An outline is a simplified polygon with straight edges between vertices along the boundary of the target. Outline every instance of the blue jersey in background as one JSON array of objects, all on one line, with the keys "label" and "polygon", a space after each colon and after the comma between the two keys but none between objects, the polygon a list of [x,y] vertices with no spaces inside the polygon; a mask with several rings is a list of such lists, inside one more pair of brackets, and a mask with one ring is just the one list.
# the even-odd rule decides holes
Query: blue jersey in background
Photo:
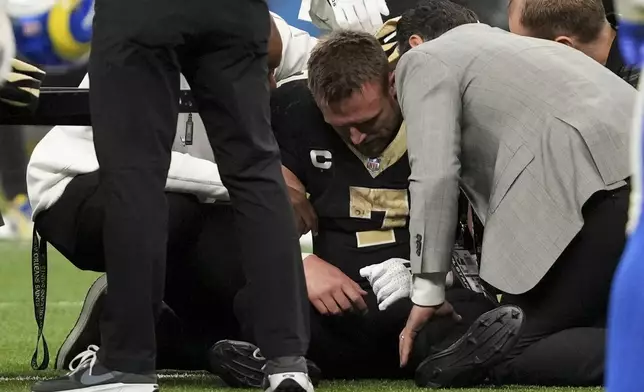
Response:
[{"label": "blue jersey in background", "polygon": [[314,37],[318,37],[320,33],[320,30],[310,22],[297,19],[300,10],[301,0],[268,0],[269,9],[280,16],[290,25],[307,32]]}]

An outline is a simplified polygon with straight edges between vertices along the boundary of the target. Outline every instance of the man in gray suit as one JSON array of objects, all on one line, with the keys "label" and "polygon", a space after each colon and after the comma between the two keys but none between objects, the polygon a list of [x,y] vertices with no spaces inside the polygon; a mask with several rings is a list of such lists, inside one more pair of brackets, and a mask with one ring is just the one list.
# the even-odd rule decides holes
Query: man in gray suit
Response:
[{"label": "man in gray suit", "polygon": [[[502,302],[520,306],[526,314],[526,324],[519,342],[491,375],[502,383],[573,385],[602,384],[606,311],[611,278],[623,249],[629,190],[628,135],[636,93],[628,84],[580,51],[550,41],[518,36],[467,19],[445,0],[432,0],[404,14],[398,24],[397,37],[402,55],[395,74],[398,99],[407,125],[411,175],[411,209],[412,267],[415,274],[412,300],[416,304],[400,337],[402,361],[406,359],[416,332],[436,314],[449,313],[450,305],[444,301],[444,284],[455,228],[458,190],[461,186],[485,227],[480,277],[503,293]],[[417,371],[424,374],[428,386],[439,373],[457,374],[452,361],[466,349],[465,343],[454,350],[455,355],[426,361]],[[477,368],[475,361],[459,365],[465,378]]]}]

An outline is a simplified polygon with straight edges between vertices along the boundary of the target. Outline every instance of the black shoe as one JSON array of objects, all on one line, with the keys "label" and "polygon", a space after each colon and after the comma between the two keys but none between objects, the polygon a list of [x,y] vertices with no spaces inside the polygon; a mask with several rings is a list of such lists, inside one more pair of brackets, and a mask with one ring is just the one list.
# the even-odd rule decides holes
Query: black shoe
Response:
[{"label": "black shoe", "polygon": [[101,337],[99,327],[99,320],[104,305],[105,295],[107,288],[107,279],[104,273],[92,284],[87,293],[79,316],[74,326],[59,349],[56,357],[55,366],[56,370],[67,370],[72,359],[92,345],[99,346]]},{"label": "black shoe", "polygon": [[[64,392],[68,391],[91,392],[158,392],[157,378],[155,374],[146,375],[120,372],[107,369],[97,360],[97,355],[98,347],[92,346],[85,351],[81,353],[74,359],[70,365],[72,371],[63,377],[38,382],[31,389],[32,392]],[[78,366],[74,368],[74,362],[78,362]]]},{"label": "black shoe", "polygon": [[416,385],[420,387],[438,388],[457,387],[470,387],[484,382],[490,369],[501,361],[515,345],[519,338],[524,321],[524,312],[517,306],[502,306],[480,316],[460,339],[446,349],[425,359],[417,368],[415,377]]},{"label": "black shoe", "polygon": [[[221,378],[227,385],[236,388],[262,388],[265,375],[263,368],[266,363],[266,359],[262,356],[258,347],[250,343],[240,341],[228,340],[223,340],[216,343],[211,349],[209,353],[210,371]],[[307,359],[308,374],[314,386],[318,384],[321,377],[321,370],[312,362]]]}]

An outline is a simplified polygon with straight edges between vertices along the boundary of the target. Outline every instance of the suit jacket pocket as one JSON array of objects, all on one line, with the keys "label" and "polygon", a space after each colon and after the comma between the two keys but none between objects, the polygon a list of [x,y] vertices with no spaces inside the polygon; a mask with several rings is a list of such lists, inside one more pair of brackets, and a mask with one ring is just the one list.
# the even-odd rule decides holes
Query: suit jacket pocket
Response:
[{"label": "suit jacket pocket", "polygon": [[556,116],[559,121],[579,133],[586,144],[592,158],[594,164],[605,185],[611,185],[623,180],[631,174],[629,162],[629,139],[630,133],[627,131],[629,127],[620,127],[618,124],[619,119],[624,119],[620,115],[615,118],[597,118],[590,116],[576,115],[565,118]]},{"label": "suit jacket pocket", "polygon": [[534,155],[525,144],[521,144],[513,152],[507,145],[503,145],[500,150],[497,159],[494,174],[494,184],[491,193],[488,216],[494,213],[516,180],[526,168],[534,159]]}]

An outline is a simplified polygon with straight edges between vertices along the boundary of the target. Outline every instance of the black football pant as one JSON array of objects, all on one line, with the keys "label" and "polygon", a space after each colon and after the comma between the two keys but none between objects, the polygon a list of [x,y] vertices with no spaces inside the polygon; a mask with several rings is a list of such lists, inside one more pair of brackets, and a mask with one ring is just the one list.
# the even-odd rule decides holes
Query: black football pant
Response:
[{"label": "black football pant", "polygon": [[448,347],[463,335],[474,321],[482,314],[494,308],[494,304],[480,295],[463,288],[447,290],[446,297],[464,319],[458,324],[450,318],[438,318],[427,324],[417,337],[410,362],[404,369],[399,367],[399,335],[405,325],[413,304],[409,299],[402,299],[383,311],[378,310],[376,296],[369,290],[366,300],[370,311],[365,315],[324,316],[312,309],[311,332],[311,343],[307,357],[319,366],[325,378],[351,379],[356,378],[413,378],[416,367],[428,356]]},{"label": "black football pant", "polygon": [[90,69],[90,100],[95,147],[100,167],[100,180],[97,191],[103,196],[103,218],[102,235],[109,290],[101,326],[103,340],[99,358],[108,368],[132,372],[153,372],[156,352],[154,330],[155,320],[164,291],[168,226],[168,206],[164,190],[176,128],[179,100],[179,76],[181,71],[189,83],[215,154],[223,182],[229,191],[235,214],[233,231],[244,243],[241,259],[254,306],[254,334],[266,358],[304,355],[308,344],[308,305],[294,219],[281,172],[278,147],[270,129],[267,57],[267,41],[270,30],[269,13],[264,0],[96,0]]},{"label": "black football pant", "polygon": [[[236,293],[244,284],[243,272],[239,263],[239,254],[234,232],[229,229],[234,222],[232,206],[227,205],[203,204],[190,194],[168,193],[168,231],[166,289],[157,327],[156,341],[158,346],[157,367],[168,369],[207,369],[206,351],[219,339],[239,339],[239,326],[233,313],[233,301]],[[98,190],[98,172],[75,177],[70,183],[62,196],[51,208],[40,213],[36,218],[36,228],[42,238],[50,243],[79,269],[105,272],[104,245],[102,234],[104,197]]]},{"label": "black football pant", "polygon": [[602,385],[604,378],[605,332],[609,294],[612,278],[625,244],[625,231],[629,201],[629,188],[625,187],[614,191],[598,193],[589,200],[582,210],[585,222],[582,228],[551,269],[535,288],[522,295],[503,295],[502,303],[519,305],[525,312],[526,322],[521,339],[506,361],[495,369],[494,380],[499,383],[514,384],[575,386],[587,386]]},{"label": "black football pant", "polygon": [[[399,335],[405,325],[413,304],[409,299],[402,299],[383,311],[378,310],[376,297],[370,288],[363,287],[369,294],[365,297],[369,310],[366,314],[345,313],[341,315],[322,315],[311,305],[311,339],[307,357],[320,368],[325,379],[386,378],[390,379],[409,378],[413,377],[415,369],[426,357],[448,347],[465,333],[471,324],[482,314],[492,309],[496,306],[483,296],[462,288],[447,289],[446,298],[463,318],[459,324],[450,318],[438,318],[427,325],[419,334],[416,340],[410,363],[402,370],[399,365]],[[245,291],[242,290],[236,299],[235,308],[245,340],[251,339],[246,331],[253,320],[244,314],[244,303]]]}]

